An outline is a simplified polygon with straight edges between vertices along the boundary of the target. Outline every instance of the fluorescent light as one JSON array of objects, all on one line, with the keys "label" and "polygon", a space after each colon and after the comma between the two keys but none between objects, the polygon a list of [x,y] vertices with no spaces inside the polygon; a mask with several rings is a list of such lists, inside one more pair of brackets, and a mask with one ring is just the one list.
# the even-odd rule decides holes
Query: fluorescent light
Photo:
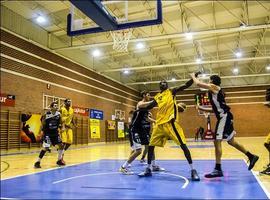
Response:
[{"label": "fluorescent light", "polygon": [[141,42],[140,42],[136,44],[136,48],[138,49],[142,49],[146,46]]},{"label": "fluorescent light", "polygon": [[236,52],[235,55],[238,59],[239,58],[242,57],[242,53],[239,51],[240,52]]},{"label": "fluorescent light", "polygon": [[176,79],[174,77],[170,80],[175,81]]},{"label": "fluorescent light", "polygon": [[239,73],[239,69],[238,68],[234,68],[233,71],[234,74],[238,74]]},{"label": "fluorescent light", "polygon": [[125,74],[129,74],[130,71],[127,69],[126,69],[122,72]]},{"label": "fluorescent light", "polygon": [[92,52],[92,56],[95,57],[99,57],[101,54],[100,50],[96,49]]},{"label": "fluorescent light", "polygon": [[268,65],[267,67],[266,65],[266,70],[269,71],[270,71],[270,65]]},{"label": "fluorescent light", "polygon": [[36,21],[40,24],[44,24],[46,22],[46,18],[42,16],[38,16],[36,19]]},{"label": "fluorescent light", "polygon": [[201,61],[201,58],[197,58],[196,61],[197,64],[201,63],[202,59]]},{"label": "fluorescent light", "polygon": [[191,40],[193,37],[192,33],[185,33],[186,39]]}]

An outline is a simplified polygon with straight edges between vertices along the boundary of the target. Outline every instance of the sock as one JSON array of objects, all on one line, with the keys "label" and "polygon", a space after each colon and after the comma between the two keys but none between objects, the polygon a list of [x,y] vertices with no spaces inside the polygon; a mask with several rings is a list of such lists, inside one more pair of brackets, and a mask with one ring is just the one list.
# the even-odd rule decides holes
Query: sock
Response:
[{"label": "sock", "polygon": [[246,154],[250,161],[252,159],[254,155],[252,154],[248,151]]},{"label": "sock", "polygon": [[152,160],[152,166],[155,166],[156,165],[155,160]]},{"label": "sock", "polygon": [[221,164],[218,164],[216,163],[215,169],[219,171],[221,171]]},{"label": "sock", "polygon": [[62,158],[62,156],[64,152],[64,150],[58,150],[58,160],[61,160]]},{"label": "sock", "polygon": [[152,169],[152,165],[150,163],[149,165],[148,163],[147,168]]},{"label": "sock", "polygon": [[127,161],[121,166],[124,168],[126,168],[127,167],[129,163]]},{"label": "sock", "polygon": [[39,163],[45,154],[46,152],[46,151],[42,149],[40,152],[38,160]]}]

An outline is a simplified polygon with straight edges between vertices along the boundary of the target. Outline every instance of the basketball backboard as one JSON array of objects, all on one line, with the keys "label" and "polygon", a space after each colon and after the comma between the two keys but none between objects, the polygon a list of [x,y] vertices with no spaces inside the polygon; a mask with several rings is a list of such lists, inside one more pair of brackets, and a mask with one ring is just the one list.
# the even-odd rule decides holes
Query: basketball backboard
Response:
[{"label": "basketball backboard", "polygon": [[[149,26],[163,23],[162,22],[162,9],[161,0],[151,1],[117,1],[85,0],[70,0],[71,4],[70,13],[67,17],[67,34],[70,36],[75,36],[79,35],[118,30],[127,29],[145,26]],[[144,10],[140,10],[143,6]]]}]

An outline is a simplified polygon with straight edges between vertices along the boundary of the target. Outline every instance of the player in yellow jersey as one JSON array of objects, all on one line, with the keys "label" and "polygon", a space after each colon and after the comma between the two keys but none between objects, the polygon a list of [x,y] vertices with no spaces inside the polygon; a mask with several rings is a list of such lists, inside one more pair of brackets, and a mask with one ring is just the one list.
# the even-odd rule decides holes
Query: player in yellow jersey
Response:
[{"label": "player in yellow jersey", "polygon": [[64,149],[65,151],[70,147],[73,142],[73,130],[72,130],[75,124],[73,119],[74,111],[72,107],[71,106],[71,100],[69,99],[65,99],[64,104],[65,105],[60,108],[61,115],[61,119],[63,126],[61,132],[61,138],[64,145]]},{"label": "player in yellow jersey", "polygon": [[270,133],[269,133],[264,143],[264,145],[268,151],[269,157],[268,163],[269,162],[265,169],[266,170],[264,170],[260,172],[261,174],[270,175]]},{"label": "player in yellow jersey", "polygon": [[184,90],[189,87],[193,84],[193,80],[191,79],[183,85],[172,89],[168,88],[168,83],[164,80],[161,81],[159,85],[161,91],[155,96],[153,101],[147,102],[138,106],[141,108],[145,108],[150,109],[156,106],[158,107],[158,110],[156,118],[156,123],[154,127],[153,126],[153,131],[151,137],[148,152],[148,165],[144,172],[139,174],[140,177],[151,176],[152,174],[151,158],[152,158],[155,146],[164,147],[165,144],[168,138],[170,138],[179,145],[182,149],[191,169],[191,177],[192,181],[199,181],[200,179],[196,171],[193,167],[191,155],[189,150],[186,144],[185,136],[183,130],[178,122],[178,116],[176,98],[177,93]]}]

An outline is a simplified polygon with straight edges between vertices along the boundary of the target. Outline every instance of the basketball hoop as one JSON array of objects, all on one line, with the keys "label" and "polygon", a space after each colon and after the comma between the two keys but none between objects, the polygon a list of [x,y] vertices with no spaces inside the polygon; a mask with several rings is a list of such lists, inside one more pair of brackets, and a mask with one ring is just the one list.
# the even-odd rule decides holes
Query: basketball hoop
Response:
[{"label": "basketball hoop", "polygon": [[113,48],[115,51],[122,52],[126,52],[128,51],[127,46],[128,48],[128,43],[131,37],[132,33],[132,29],[126,29],[122,30],[110,31],[110,33],[113,39]]}]

